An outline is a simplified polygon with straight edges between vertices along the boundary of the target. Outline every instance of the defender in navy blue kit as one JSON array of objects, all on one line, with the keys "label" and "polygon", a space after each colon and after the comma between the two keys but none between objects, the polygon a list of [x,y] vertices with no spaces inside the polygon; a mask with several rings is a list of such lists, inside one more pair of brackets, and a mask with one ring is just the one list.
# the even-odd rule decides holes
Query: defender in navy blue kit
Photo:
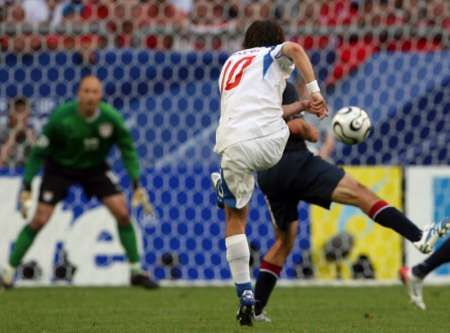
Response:
[{"label": "defender in navy blue kit", "polygon": [[[279,229],[287,231],[289,224],[298,219],[298,212],[297,208],[299,201],[304,201],[329,209],[331,202],[331,196],[336,187],[345,174],[343,170],[319,157],[312,154],[308,149],[303,136],[295,135],[291,134],[289,138],[282,158],[276,166],[270,169],[264,171],[258,172],[257,176],[259,185],[266,196],[271,213],[274,217],[274,221]],[[297,91],[294,85],[288,82],[283,95],[283,104],[285,105],[297,102],[299,98]],[[307,139],[316,140],[314,130],[301,120],[301,117],[295,116],[288,123],[292,131],[291,122],[302,121],[304,129],[309,130]]]},{"label": "defender in navy blue kit", "polygon": [[[298,212],[297,207],[300,200],[323,207],[328,209],[333,202],[357,206],[373,220],[379,224],[394,230],[412,242],[422,252],[429,253],[437,239],[447,233],[450,229],[450,222],[446,220],[436,224],[432,223],[421,230],[399,211],[381,199],[374,193],[347,174],[340,168],[312,154],[306,147],[305,140],[314,141],[318,140],[318,131],[299,116],[295,116],[286,119],[291,134],[281,159],[275,166],[267,170],[258,172],[258,183],[266,198],[274,224],[276,241],[270,250],[266,254],[262,260],[255,288],[255,321],[270,321],[263,310],[275,286],[285,261],[293,248],[298,228]],[[307,108],[307,101],[298,102],[299,98],[295,86],[288,82],[283,95],[283,104],[285,108],[294,103],[302,103]]]}]

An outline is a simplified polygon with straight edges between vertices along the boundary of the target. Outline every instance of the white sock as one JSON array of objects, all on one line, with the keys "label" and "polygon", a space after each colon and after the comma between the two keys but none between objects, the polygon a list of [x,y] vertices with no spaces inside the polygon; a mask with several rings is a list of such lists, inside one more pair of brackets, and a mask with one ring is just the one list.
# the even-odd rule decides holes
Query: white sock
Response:
[{"label": "white sock", "polygon": [[232,278],[235,284],[251,283],[249,263],[250,257],[250,253],[248,244],[247,239],[245,234],[238,234],[236,235],[230,236],[225,239],[226,249],[226,257],[231,270]]},{"label": "white sock", "polygon": [[16,271],[16,268],[10,265],[8,261],[5,265],[5,269],[9,272],[12,272],[14,275]]},{"label": "white sock", "polygon": [[135,262],[137,263],[129,263],[130,270],[131,274],[136,274],[142,272],[142,270],[140,262]]}]

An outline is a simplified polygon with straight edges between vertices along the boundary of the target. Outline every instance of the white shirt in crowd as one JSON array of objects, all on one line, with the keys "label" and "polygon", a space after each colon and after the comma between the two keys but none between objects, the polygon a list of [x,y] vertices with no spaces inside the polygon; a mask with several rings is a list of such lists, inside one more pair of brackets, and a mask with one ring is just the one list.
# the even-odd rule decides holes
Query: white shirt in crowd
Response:
[{"label": "white shirt in crowd", "polygon": [[24,0],[22,6],[25,12],[25,20],[29,23],[34,26],[44,23],[49,22],[50,26],[54,27],[58,25],[62,22],[62,15],[63,9],[66,4],[66,1],[60,1],[53,10],[50,10],[47,0]]}]

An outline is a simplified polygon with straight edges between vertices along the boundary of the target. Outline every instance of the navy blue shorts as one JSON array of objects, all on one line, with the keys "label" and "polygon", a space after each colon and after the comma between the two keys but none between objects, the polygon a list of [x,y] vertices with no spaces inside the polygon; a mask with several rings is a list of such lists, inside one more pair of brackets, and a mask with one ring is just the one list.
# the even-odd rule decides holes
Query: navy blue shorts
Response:
[{"label": "navy blue shorts", "polygon": [[342,178],[344,177],[345,173],[342,169],[326,161],[306,150],[295,150],[291,151],[285,151],[282,158],[278,164],[266,171],[258,172],[258,184],[265,195],[273,218],[275,223],[279,229],[286,231],[291,223],[298,220],[298,212],[297,208],[299,201],[303,201],[329,209],[331,202],[331,197],[333,192]]}]

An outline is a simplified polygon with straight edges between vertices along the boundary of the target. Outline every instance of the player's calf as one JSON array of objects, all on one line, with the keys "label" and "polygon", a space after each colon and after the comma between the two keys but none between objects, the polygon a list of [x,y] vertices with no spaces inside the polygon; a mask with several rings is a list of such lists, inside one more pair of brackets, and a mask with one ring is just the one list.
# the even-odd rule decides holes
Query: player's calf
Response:
[{"label": "player's calf", "polygon": [[381,199],[374,193],[358,182],[349,175],[345,175],[332,194],[332,200],[339,203],[353,205],[358,207],[364,212],[373,220],[379,224],[394,230],[412,242],[418,242],[422,237],[422,231],[402,213],[388,203]]},{"label": "player's calf", "polygon": [[291,252],[296,239],[297,231],[298,221],[290,223],[287,231],[283,231],[279,229],[276,230],[276,240],[274,244],[264,257],[264,258],[261,264],[259,274],[255,286],[255,297],[256,301],[255,308],[255,321],[271,322],[268,316],[264,313],[264,309],[267,304],[272,292],[275,287],[285,262]]},{"label": "player's calf", "polygon": [[430,223],[421,230],[400,211],[385,201],[379,198],[371,191],[346,174],[334,191],[332,197],[333,201],[357,206],[373,220],[383,226],[392,229],[413,243],[416,248],[423,253],[430,253],[434,245],[439,238],[447,234],[450,230],[450,222]]}]

